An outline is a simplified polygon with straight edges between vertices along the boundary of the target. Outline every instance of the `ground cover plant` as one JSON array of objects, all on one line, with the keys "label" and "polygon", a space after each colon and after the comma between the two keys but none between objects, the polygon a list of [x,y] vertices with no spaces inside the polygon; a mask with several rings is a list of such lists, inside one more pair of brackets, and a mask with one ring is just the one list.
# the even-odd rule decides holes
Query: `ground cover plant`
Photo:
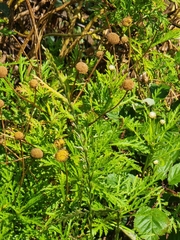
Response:
[{"label": "ground cover plant", "polygon": [[107,1],[40,1],[15,1],[0,2],[0,44],[1,48],[0,69],[0,179],[0,239],[23,239],[91,240],[95,239],[108,240],[144,239],[148,240],[167,239],[171,240],[180,238],[180,135],[180,107],[179,103],[180,95],[180,47],[179,2],[159,0]]}]

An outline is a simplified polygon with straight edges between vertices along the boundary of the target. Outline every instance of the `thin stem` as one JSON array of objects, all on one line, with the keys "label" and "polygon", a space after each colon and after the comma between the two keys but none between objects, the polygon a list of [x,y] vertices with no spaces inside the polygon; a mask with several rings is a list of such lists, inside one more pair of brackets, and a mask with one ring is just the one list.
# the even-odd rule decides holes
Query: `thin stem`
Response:
[{"label": "thin stem", "polygon": [[115,233],[115,240],[119,240],[119,235],[120,231],[119,227],[120,223],[120,214],[118,210],[117,215],[117,225]]},{"label": "thin stem", "polygon": [[17,92],[12,85],[7,79],[4,79],[6,82],[15,93],[15,94],[23,100],[30,103],[31,104],[36,108],[42,112],[46,112],[44,110],[39,107],[39,106],[34,104],[34,102],[32,102]]},{"label": "thin stem", "polygon": [[104,56],[101,56],[96,63],[89,76],[86,80],[85,84],[84,85],[78,95],[74,101],[74,105],[75,104],[83,92],[86,86],[90,80],[92,75],[96,69],[96,68],[103,57]]},{"label": "thin stem", "polygon": [[70,37],[75,38],[79,36],[82,36],[92,35],[98,32],[100,30],[98,29],[99,30],[90,31],[86,33],[82,34],[84,35],[76,33],[69,34],[71,33],[64,34],[66,33],[61,33],[55,32],[44,34],[43,37],[44,38],[48,36],[58,36],[66,38],[64,37]]},{"label": "thin stem", "polygon": [[[26,131],[25,132],[27,133],[30,126],[30,122],[32,118],[34,109],[36,108],[34,106],[33,108],[30,115],[28,122]],[[34,95],[34,99],[33,106],[35,105],[36,101],[36,96],[37,90],[36,87],[34,91],[35,91]]]},{"label": "thin stem", "polygon": [[1,119],[2,127],[4,133],[4,137],[3,144],[5,148],[6,156],[6,165],[8,163],[7,154],[8,156],[7,151],[6,144],[5,131],[5,125],[3,119],[2,113],[2,109],[0,109],[0,115]]},{"label": "thin stem", "polygon": [[90,165],[88,159],[87,153],[85,150],[85,158],[87,166],[88,183],[88,187],[89,203],[89,219],[88,217],[89,222],[90,238],[92,240],[93,240],[92,225],[93,218],[92,209],[91,204],[92,206],[92,191],[91,187],[92,189],[91,184],[92,176],[90,174]]},{"label": "thin stem", "polygon": [[77,80],[79,76],[79,72],[77,72],[76,75],[72,88],[70,96],[70,101],[72,101],[73,95],[73,94]]},{"label": "thin stem", "polygon": [[99,116],[93,121],[91,123],[90,122],[88,126],[92,125],[93,124],[99,119],[103,116],[107,114],[109,112],[116,108],[124,99],[126,96],[128,91],[126,91],[124,95],[117,104],[105,112]]},{"label": "thin stem", "polygon": [[130,25],[128,30],[129,36],[129,52],[128,56],[129,54],[128,59],[128,67],[130,68],[131,54],[132,50],[131,43],[131,32]]},{"label": "thin stem", "polygon": [[14,199],[14,203],[15,203],[18,197],[23,183],[25,175],[25,164],[23,154],[22,143],[20,139],[20,143],[21,155],[22,169],[22,174],[20,182],[19,188],[16,199]]},{"label": "thin stem", "polygon": [[66,162],[64,162],[65,169],[66,175],[66,201],[68,198],[69,187],[68,180],[68,172]]}]

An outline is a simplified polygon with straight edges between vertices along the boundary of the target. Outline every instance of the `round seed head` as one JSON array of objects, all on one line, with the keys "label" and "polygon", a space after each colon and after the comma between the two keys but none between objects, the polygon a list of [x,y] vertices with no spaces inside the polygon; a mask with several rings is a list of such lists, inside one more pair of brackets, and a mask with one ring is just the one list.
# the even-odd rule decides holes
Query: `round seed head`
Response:
[{"label": "round seed head", "polygon": [[43,157],[43,153],[41,149],[37,148],[33,148],[30,153],[32,158],[39,159]]},{"label": "round seed head", "polygon": [[123,89],[127,91],[131,91],[134,87],[134,83],[133,80],[129,79],[131,78],[126,78],[128,79],[125,79],[122,85]]},{"label": "round seed head", "polygon": [[4,101],[2,100],[0,100],[0,107],[1,109],[4,105]]},{"label": "round seed head", "polygon": [[107,35],[107,39],[110,44],[115,45],[119,43],[120,41],[119,35],[113,32],[112,32]]},{"label": "round seed head", "polygon": [[7,68],[3,66],[0,66],[0,78],[5,78],[7,76],[8,72]]},{"label": "round seed head", "polygon": [[82,62],[78,62],[76,65],[76,69],[79,73],[84,74],[86,74],[88,71],[88,67],[86,63]]},{"label": "round seed head", "polygon": [[104,54],[104,52],[102,51],[97,51],[96,56],[97,58],[101,58]]},{"label": "round seed head", "polygon": [[35,87],[36,89],[38,85],[38,81],[36,79],[32,79],[29,83],[29,85],[30,87],[35,89]]},{"label": "round seed head", "polygon": [[64,162],[67,161],[67,160],[69,156],[69,154],[67,150],[66,149],[62,149],[58,151],[55,155],[55,159],[60,162]]},{"label": "round seed head", "polygon": [[14,137],[16,140],[23,140],[24,138],[24,134],[22,132],[18,131],[19,132],[15,132]]},{"label": "round seed head", "polygon": [[129,15],[128,17],[125,17],[122,21],[122,25],[126,27],[130,26],[132,23],[132,19]]},{"label": "round seed head", "polygon": [[127,36],[125,35],[121,37],[121,42],[123,43],[127,43],[129,40]]},{"label": "round seed head", "polygon": [[65,142],[64,139],[57,139],[54,141],[54,145],[59,149],[63,148],[65,146]]}]

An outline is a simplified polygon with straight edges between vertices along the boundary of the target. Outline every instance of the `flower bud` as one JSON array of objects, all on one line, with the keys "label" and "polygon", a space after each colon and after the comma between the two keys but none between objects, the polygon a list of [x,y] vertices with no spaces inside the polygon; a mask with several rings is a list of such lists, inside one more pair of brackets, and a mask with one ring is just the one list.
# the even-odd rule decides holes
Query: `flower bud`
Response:
[{"label": "flower bud", "polygon": [[164,119],[161,119],[160,122],[161,125],[164,125],[166,123]]},{"label": "flower bud", "polygon": [[113,65],[109,65],[109,69],[110,71],[114,71],[115,70],[115,66]]},{"label": "flower bud", "polygon": [[149,117],[152,119],[155,119],[156,117],[156,113],[152,111],[152,112],[149,113]]}]

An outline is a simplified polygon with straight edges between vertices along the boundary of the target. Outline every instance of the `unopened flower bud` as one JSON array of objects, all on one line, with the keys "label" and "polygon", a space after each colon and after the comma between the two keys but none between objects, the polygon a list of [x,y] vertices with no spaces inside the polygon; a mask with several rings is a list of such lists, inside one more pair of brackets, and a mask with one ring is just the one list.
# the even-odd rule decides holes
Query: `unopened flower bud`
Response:
[{"label": "unopened flower bud", "polygon": [[153,119],[157,118],[156,117],[156,113],[152,111],[152,112],[149,113],[149,117]]},{"label": "unopened flower bud", "polygon": [[160,122],[161,125],[164,125],[166,123],[164,119],[161,119]]}]

